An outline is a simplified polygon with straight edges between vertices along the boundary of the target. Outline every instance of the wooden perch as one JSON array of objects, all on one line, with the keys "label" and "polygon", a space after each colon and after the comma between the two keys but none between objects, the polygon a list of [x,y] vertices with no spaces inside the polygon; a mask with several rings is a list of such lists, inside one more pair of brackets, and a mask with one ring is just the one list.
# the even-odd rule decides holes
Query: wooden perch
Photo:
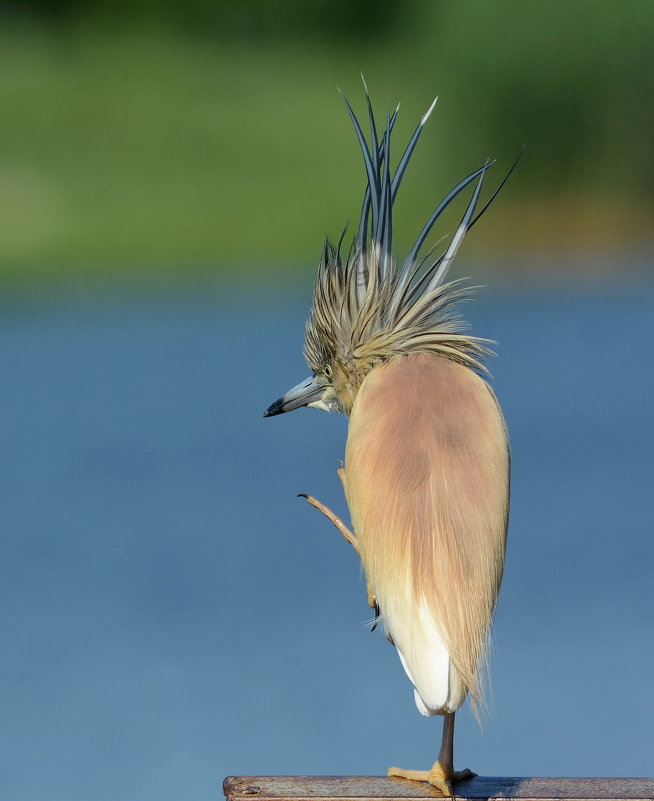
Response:
[{"label": "wooden perch", "polygon": [[[417,801],[421,799],[442,797],[435,789],[426,783],[376,776],[232,776],[225,779],[223,788],[227,801]],[[654,801],[654,778],[528,778],[477,777],[455,784],[456,801],[487,799],[517,799],[524,801]]]}]

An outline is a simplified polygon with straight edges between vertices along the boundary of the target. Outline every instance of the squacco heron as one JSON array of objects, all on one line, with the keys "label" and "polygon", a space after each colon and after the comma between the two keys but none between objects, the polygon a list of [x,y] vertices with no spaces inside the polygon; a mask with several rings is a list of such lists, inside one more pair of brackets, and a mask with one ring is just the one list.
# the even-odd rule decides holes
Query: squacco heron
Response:
[{"label": "squacco heron", "polygon": [[[474,707],[480,705],[486,644],[503,572],[509,503],[509,452],[506,429],[496,397],[484,377],[488,342],[465,333],[455,305],[471,294],[461,280],[445,283],[446,275],[465,235],[498,192],[476,213],[480,192],[489,161],[466,177],[445,196],[425,223],[401,268],[393,258],[393,205],[411,155],[436,102],[422,118],[392,173],[391,168],[391,136],[398,112],[387,116],[385,130],[380,135],[366,90],[370,130],[369,143],[349,103],[345,100],[363,154],[367,181],[358,230],[347,257],[341,255],[342,235],[335,246],[327,241],[321,258],[305,335],[305,356],[312,374],[269,407],[263,416],[272,416],[304,406],[343,413],[350,417],[344,465],[339,471],[349,509],[353,532],[315,497],[304,496],[336,525],[359,555],[367,578],[369,603],[383,623],[388,640],[396,647],[403,667],[414,686],[415,702],[422,715],[444,715],[443,736],[437,761],[429,771],[389,768],[388,775],[429,782],[445,795],[453,796],[452,783],[475,775],[470,770],[453,770],[454,717],[468,695]],[[426,239],[445,207],[469,185],[473,192],[457,229],[441,255],[419,256]]]}]

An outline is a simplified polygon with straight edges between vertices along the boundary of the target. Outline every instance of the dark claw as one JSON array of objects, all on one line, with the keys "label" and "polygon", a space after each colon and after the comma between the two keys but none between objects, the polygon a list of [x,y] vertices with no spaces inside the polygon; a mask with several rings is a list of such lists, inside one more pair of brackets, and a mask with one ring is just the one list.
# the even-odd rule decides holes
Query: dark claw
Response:
[{"label": "dark claw", "polygon": [[374,606],[375,616],[374,621],[371,627],[371,632],[376,630],[375,629],[377,628],[380,616],[380,614],[379,605],[375,602]]}]

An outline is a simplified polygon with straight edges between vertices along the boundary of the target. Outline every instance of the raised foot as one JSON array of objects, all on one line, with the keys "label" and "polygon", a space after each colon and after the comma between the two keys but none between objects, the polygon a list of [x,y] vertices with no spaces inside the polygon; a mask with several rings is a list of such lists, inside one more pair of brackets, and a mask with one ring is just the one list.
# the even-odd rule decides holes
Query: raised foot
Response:
[{"label": "raised foot", "polygon": [[468,769],[460,771],[445,771],[438,762],[429,771],[409,770],[393,767],[389,768],[388,773],[388,777],[398,777],[408,779],[414,781],[425,781],[440,791],[443,797],[455,798],[453,784],[463,780],[475,777],[477,774]]},{"label": "raised foot", "polygon": [[358,543],[355,534],[345,525],[341,519],[337,516],[325,505],[314,497],[305,493],[301,493],[296,497],[302,497],[306,499],[310,505],[319,510],[322,514],[326,516],[339,531],[346,541],[350,543],[358,554],[359,552]]}]

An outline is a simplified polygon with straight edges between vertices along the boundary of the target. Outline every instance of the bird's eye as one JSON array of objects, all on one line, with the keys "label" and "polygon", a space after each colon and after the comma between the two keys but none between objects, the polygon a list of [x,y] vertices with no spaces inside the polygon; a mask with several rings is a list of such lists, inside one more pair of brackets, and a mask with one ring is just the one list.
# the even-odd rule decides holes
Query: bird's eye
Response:
[{"label": "bird's eye", "polygon": [[333,371],[330,365],[326,365],[324,368],[323,372],[326,378],[330,380],[331,380],[333,375]]}]

